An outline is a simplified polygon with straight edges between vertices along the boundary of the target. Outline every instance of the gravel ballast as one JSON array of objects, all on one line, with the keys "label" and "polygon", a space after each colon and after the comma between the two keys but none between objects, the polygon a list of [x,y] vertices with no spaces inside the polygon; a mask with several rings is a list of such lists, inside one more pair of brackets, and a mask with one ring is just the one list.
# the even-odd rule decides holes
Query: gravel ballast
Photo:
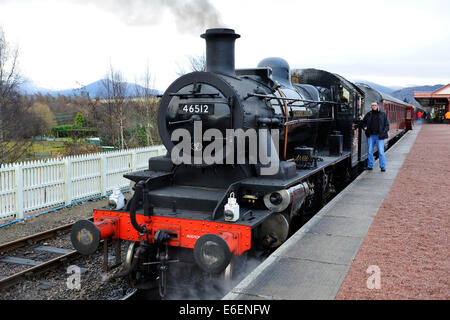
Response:
[{"label": "gravel ballast", "polygon": [[[99,250],[92,255],[82,257],[71,262],[65,266],[61,266],[44,274],[24,280],[0,293],[0,300],[99,300],[120,299],[132,290],[125,279],[116,279],[109,281],[105,281],[107,277],[121,270],[121,266],[107,273],[103,272],[103,245],[100,245]],[[83,219],[87,219],[93,216],[93,210],[107,205],[107,198],[101,198],[92,201],[88,201],[55,211],[14,223],[0,229],[0,244],[8,242]],[[74,250],[69,237],[69,233],[54,239],[44,240],[25,248],[0,254],[0,259],[8,256],[45,261],[57,256],[53,254],[33,251],[34,246],[49,246]],[[21,265],[0,262],[0,276],[7,276],[29,267]],[[67,284],[69,277],[75,274],[67,272],[69,266],[76,266],[80,268],[80,289]],[[122,261],[124,261],[129,242],[122,241],[121,251]],[[114,264],[114,249],[109,247],[110,265]],[[125,197],[130,197],[126,192]]]}]

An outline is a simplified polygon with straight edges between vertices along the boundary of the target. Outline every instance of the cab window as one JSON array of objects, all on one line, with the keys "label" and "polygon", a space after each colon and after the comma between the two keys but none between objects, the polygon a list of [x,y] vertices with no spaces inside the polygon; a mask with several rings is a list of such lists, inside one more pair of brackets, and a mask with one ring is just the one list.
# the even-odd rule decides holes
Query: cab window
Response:
[{"label": "cab window", "polygon": [[345,87],[341,86],[339,86],[338,95],[339,102],[342,104],[338,107],[339,112],[347,112],[351,111],[351,104],[352,102],[350,98],[350,92]]}]

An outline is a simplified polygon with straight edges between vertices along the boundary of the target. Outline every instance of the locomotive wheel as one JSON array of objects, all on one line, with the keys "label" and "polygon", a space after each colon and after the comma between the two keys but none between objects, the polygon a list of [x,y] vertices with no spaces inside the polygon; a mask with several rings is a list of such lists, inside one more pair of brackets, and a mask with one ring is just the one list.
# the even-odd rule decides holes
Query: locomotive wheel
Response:
[{"label": "locomotive wheel", "polygon": [[[136,249],[136,242],[132,242],[129,246],[127,250],[127,252],[124,264],[123,270],[128,270],[131,266],[134,256]],[[132,287],[135,287],[136,281],[136,271],[132,271],[127,277],[129,285]]]},{"label": "locomotive wheel", "polygon": [[287,238],[289,230],[289,222],[283,214],[277,213],[278,214],[273,214],[267,219],[263,222],[260,228],[260,233],[259,240],[262,245],[267,248],[275,248],[281,245]]},{"label": "locomotive wheel", "polygon": [[153,272],[150,272],[149,268],[142,263],[146,261],[136,261],[136,255],[140,247],[138,242],[131,242],[128,248],[125,261],[123,271],[129,270],[129,268],[134,264],[138,263],[134,268],[126,277],[128,283],[130,287],[144,290],[153,289],[159,287],[156,281],[156,277]]},{"label": "locomotive wheel", "polygon": [[123,269],[126,270],[130,268],[131,266],[132,261],[135,250],[135,246],[136,242],[132,242],[129,246],[127,250],[126,258],[124,264]]}]

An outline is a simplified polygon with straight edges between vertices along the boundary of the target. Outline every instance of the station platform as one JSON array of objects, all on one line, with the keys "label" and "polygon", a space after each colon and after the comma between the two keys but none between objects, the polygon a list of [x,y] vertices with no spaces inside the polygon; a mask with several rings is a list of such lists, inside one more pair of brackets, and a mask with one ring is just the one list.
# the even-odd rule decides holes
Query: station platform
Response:
[{"label": "station platform", "polygon": [[[386,153],[386,172],[381,172],[377,160],[372,171],[365,171],[292,236],[279,248],[225,296],[224,300],[270,300],[274,299],[301,300],[394,298],[418,298],[414,296],[394,295],[404,289],[394,287],[393,278],[400,277],[398,286],[404,285],[401,272],[412,268],[405,260],[416,252],[416,248],[410,248],[404,252],[410,238],[414,238],[414,234],[420,226],[414,225],[409,229],[394,223],[407,224],[411,219],[407,215],[403,219],[386,221],[388,217],[379,213],[387,206],[394,211],[390,213],[396,216],[403,216],[407,212],[415,212],[419,209],[415,200],[423,194],[416,194],[417,190],[426,189],[428,185],[423,185],[408,194],[407,186],[397,182],[399,173],[406,177],[412,174],[416,177],[421,175],[421,171],[426,175],[437,174],[432,172],[420,170],[426,167],[426,162],[408,164],[411,167],[420,169],[415,171],[404,167],[405,159],[410,157],[411,150],[420,157],[432,160],[439,147],[442,155],[442,149],[437,143],[423,155],[421,148],[424,140],[418,147],[415,143],[418,136],[433,130],[433,137],[445,136],[447,145],[450,140],[450,126],[437,125],[419,125],[407,133],[392,147]],[[433,253],[441,264],[442,277],[438,297],[449,298],[448,274],[449,268],[448,241],[437,252],[431,248],[419,248]],[[438,228],[438,236],[446,240],[449,229],[448,209],[446,213],[438,212],[434,220],[434,229]],[[371,274],[367,272],[370,265],[375,265],[380,272],[381,286],[369,288],[367,282]],[[374,220],[380,220],[386,227],[373,231],[368,243],[365,239]],[[389,207],[388,203],[392,192],[409,195],[403,199],[394,199],[399,204]],[[375,245],[381,253],[371,254],[370,249],[374,239],[388,240]],[[449,172],[450,146],[443,151],[449,153],[444,159],[447,163],[446,178],[449,182]],[[390,274],[390,264],[399,264],[395,275]],[[398,234],[395,230],[402,230],[411,234]],[[390,256],[390,245],[397,247]],[[405,259],[395,262],[402,255],[408,255]],[[433,238],[425,243],[433,247]],[[429,237],[433,237],[432,232],[428,227],[427,232]],[[395,294],[382,293],[383,289]],[[413,180],[409,183],[416,185],[417,181]],[[412,246],[421,246],[414,241]],[[413,205],[416,210],[408,210]],[[418,264],[417,269],[423,268]],[[412,159],[417,162],[417,157]],[[407,285],[406,291],[410,290]]]}]

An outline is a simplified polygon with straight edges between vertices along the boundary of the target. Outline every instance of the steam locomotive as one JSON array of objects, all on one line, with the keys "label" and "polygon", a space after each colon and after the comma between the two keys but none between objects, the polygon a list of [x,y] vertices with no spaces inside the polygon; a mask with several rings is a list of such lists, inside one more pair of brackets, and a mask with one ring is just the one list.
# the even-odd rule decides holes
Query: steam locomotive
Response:
[{"label": "steam locomotive", "polygon": [[148,170],[133,172],[123,175],[134,183],[132,199],[122,206],[112,200],[110,206],[94,210],[94,221],[80,220],[72,228],[71,237],[74,247],[83,254],[93,254],[97,249],[101,239],[115,241],[126,240],[130,243],[122,271],[115,277],[128,277],[133,286],[140,288],[159,287],[161,296],[165,294],[166,279],[175,265],[185,265],[211,275],[230,275],[237,270],[235,261],[257,250],[269,251],[279,246],[361,170],[367,158],[367,150],[358,119],[370,110],[370,103],[377,101],[390,115],[391,123],[398,122],[389,136],[389,142],[412,125],[411,107],[396,99],[382,94],[363,84],[356,85],[336,74],[314,69],[291,70],[287,62],[280,58],[268,58],[261,61],[256,68],[235,70],[234,45],[239,35],[231,29],[209,29],[200,36],[206,40],[206,72],[193,72],[182,76],[173,82],[162,96],[158,113],[158,127],[160,136],[167,150],[167,156],[149,158]]}]

